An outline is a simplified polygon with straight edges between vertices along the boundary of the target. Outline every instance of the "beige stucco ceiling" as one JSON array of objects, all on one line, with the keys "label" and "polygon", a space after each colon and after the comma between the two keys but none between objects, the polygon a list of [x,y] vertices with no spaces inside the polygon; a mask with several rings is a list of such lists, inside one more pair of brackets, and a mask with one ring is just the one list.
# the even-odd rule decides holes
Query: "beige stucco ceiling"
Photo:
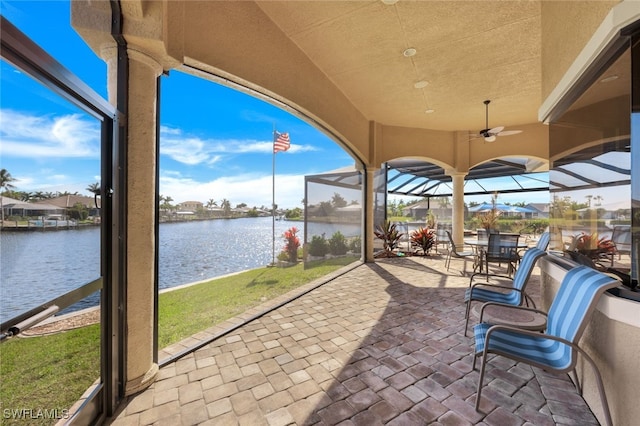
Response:
[{"label": "beige stucco ceiling", "polygon": [[[440,130],[479,130],[485,127],[485,98],[492,101],[489,107],[489,127],[504,126],[515,129],[518,125],[537,122],[537,112],[541,102],[541,5],[539,1],[400,1],[391,5],[376,1],[331,2],[266,1],[257,3],[264,12],[342,92],[368,119],[389,125]],[[403,50],[414,47],[418,53],[412,57],[404,57]],[[422,79],[430,84],[422,89],[415,89],[413,84]],[[436,111],[430,114],[426,113],[427,108]]]}]

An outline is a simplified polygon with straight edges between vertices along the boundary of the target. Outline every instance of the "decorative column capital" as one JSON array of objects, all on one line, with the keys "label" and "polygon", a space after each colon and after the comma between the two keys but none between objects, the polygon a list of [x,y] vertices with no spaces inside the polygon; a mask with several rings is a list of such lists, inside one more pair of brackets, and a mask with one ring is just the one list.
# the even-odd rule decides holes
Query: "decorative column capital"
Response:
[{"label": "decorative column capital", "polygon": [[469,171],[459,171],[454,169],[448,168],[450,169],[444,169],[445,174],[452,177],[452,178],[457,177],[464,177],[468,175],[469,173]]}]

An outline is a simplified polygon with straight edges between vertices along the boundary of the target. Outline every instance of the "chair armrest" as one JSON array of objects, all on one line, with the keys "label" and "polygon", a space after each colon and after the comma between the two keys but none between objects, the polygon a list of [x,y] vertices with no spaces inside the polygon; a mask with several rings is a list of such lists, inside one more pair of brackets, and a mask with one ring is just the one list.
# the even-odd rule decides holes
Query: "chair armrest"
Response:
[{"label": "chair armrest", "polygon": [[[517,327],[505,325],[493,325],[488,329],[485,337],[485,341],[488,342],[490,338],[490,335],[497,331],[503,330],[515,332],[519,334],[526,335],[534,337],[543,337],[552,340],[554,340],[575,348],[579,347],[572,342],[565,339],[557,336],[551,335],[537,331],[522,329]],[[485,344],[485,352],[486,350],[489,344]]]},{"label": "chair armrest", "polygon": [[523,293],[525,292],[521,289],[516,288],[508,286],[500,285],[489,283],[474,283],[470,288],[471,293],[475,287],[479,287],[484,286],[492,288],[497,288],[509,290],[514,290]]},{"label": "chair armrest", "polygon": [[544,311],[538,309],[521,306],[517,306],[499,303],[500,302],[487,302],[482,305],[480,312],[479,322],[482,322],[484,311],[487,306],[499,306],[503,308],[518,310],[541,314],[541,315],[548,316],[548,313]]},{"label": "chair armrest", "polygon": [[[507,279],[511,281],[513,281],[513,277],[507,275],[495,274],[490,274],[489,273],[488,278],[500,278]],[[473,273],[470,278],[470,282],[469,286],[471,286],[474,279],[476,275],[479,275],[483,277],[481,278],[486,278],[488,274],[480,272],[476,272],[478,273]]]}]

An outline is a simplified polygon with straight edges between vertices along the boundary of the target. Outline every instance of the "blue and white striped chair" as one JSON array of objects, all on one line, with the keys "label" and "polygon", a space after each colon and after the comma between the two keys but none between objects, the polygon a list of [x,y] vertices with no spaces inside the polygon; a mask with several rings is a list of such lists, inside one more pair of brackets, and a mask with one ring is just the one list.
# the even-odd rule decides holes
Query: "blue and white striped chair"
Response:
[{"label": "blue and white striped chair", "polygon": [[[581,353],[594,370],[607,425],[611,425],[611,418],[601,377],[596,365],[586,352],[578,346],[578,342],[601,295],[608,289],[616,287],[620,284],[615,278],[585,266],[577,266],[569,271],[564,278],[547,314],[547,327],[544,333],[519,329],[511,326],[480,323],[474,327],[475,349],[473,364],[475,370],[476,357],[482,357],[475,408],[479,408],[481,393],[488,354],[493,353],[552,372],[561,373],[572,372],[578,391],[582,393],[575,371],[578,353]],[[517,309],[530,309],[522,307]],[[529,310],[540,312],[534,309]]]},{"label": "blue and white striped chair", "polygon": [[472,274],[470,281],[470,286],[465,293],[466,310],[465,315],[466,319],[464,333],[466,337],[470,313],[471,301],[492,302],[515,306],[519,306],[530,301],[535,308],[535,304],[525,291],[526,286],[538,259],[546,255],[545,251],[532,247],[525,252],[520,262],[520,267],[517,269],[512,278],[506,275],[490,274],[487,277],[495,277],[505,279],[513,280],[512,285],[508,286],[491,283],[473,283],[475,277],[481,274]]},{"label": "blue and white striped chair", "polygon": [[550,241],[550,233],[547,231],[541,234],[535,247],[544,251],[546,251],[549,245]]}]

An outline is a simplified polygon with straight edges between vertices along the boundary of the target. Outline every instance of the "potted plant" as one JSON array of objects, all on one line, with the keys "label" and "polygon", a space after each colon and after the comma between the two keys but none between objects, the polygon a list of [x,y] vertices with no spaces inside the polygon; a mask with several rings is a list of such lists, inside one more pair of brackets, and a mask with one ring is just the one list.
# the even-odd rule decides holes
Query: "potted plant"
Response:
[{"label": "potted plant", "polygon": [[496,228],[497,221],[500,213],[497,209],[493,209],[488,212],[480,216],[480,220],[481,226],[489,232],[493,229],[497,229]]},{"label": "potted plant", "polygon": [[497,192],[492,195],[491,202],[492,206],[491,210],[484,214],[480,216],[480,222],[482,227],[487,230],[488,234],[492,229],[496,229],[497,222],[500,212],[497,207],[497,202],[498,194]]},{"label": "potted plant", "polygon": [[388,255],[396,249],[403,234],[397,230],[396,224],[393,224],[388,220],[383,223],[377,226],[374,232],[375,236],[383,241],[383,247],[386,254]]},{"label": "potted plant", "polygon": [[424,255],[427,255],[429,251],[432,247],[435,242],[435,233],[433,229],[425,228],[421,227],[414,231],[410,235],[410,239],[412,247],[417,247],[422,249]]},{"label": "potted plant", "polygon": [[615,245],[612,240],[603,237],[599,237],[597,233],[587,234],[583,232],[581,234],[572,237],[572,241],[569,250],[575,251],[591,258],[592,259],[597,259],[611,253],[615,252]]}]

